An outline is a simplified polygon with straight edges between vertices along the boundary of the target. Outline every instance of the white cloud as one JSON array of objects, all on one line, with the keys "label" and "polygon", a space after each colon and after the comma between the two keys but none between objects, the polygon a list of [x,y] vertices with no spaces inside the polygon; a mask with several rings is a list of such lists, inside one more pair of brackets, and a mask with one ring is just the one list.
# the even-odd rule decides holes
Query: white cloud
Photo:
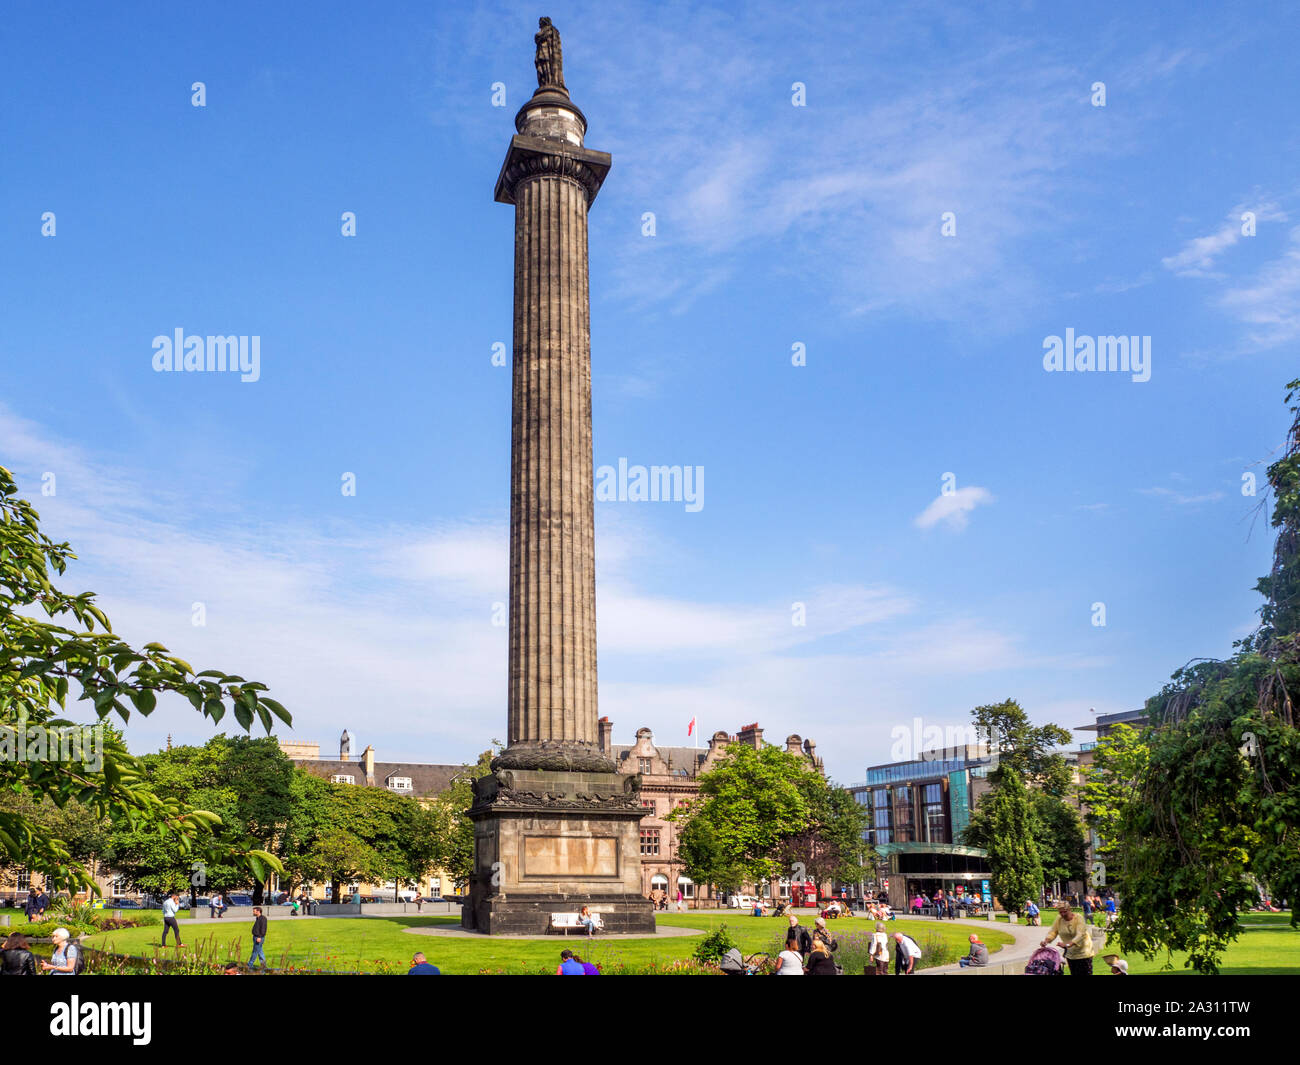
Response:
[{"label": "white cloud", "polygon": [[941,522],[945,523],[952,529],[959,531],[967,526],[970,512],[980,505],[992,503],[995,497],[984,487],[969,486],[947,493],[942,493],[928,505],[924,511],[913,520],[919,528],[929,528]]},{"label": "white cloud", "polygon": [[1220,304],[1249,327],[1248,342],[1256,348],[1269,348],[1300,338],[1300,225],[1289,232],[1287,247],[1282,255],[1264,264],[1248,282],[1231,287],[1221,297]]}]

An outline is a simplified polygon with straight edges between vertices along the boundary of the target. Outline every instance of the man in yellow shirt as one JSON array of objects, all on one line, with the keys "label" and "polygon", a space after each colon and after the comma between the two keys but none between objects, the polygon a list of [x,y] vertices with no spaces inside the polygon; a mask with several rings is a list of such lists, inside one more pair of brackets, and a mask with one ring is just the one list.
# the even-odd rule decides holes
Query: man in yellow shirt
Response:
[{"label": "man in yellow shirt", "polygon": [[1065,948],[1065,955],[1070,975],[1091,975],[1094,950],[1090,930],[1083,914],[1074,912],[1069,903],[1062,903],[1058,909],[1058,915],[1041,945],[1045,947],[1058,937]]}]

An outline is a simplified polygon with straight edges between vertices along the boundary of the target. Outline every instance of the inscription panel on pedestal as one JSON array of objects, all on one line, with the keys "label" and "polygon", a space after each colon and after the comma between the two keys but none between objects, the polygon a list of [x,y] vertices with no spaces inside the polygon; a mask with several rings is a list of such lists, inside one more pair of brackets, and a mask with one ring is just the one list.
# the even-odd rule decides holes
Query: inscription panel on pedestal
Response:
[{"label": "inscription panel on pedestal", "polygon": [[521,840],[523,878],[566,878],[619,877],[619,839],[612,836],[527,835]]}]

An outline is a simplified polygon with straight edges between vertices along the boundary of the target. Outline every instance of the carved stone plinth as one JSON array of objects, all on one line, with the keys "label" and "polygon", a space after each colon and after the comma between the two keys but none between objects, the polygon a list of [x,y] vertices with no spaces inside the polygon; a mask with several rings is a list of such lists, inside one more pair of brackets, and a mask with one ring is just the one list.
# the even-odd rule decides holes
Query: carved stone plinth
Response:
[{"label": "carved stone plinth", "polygon": [[653,934],[655,927],[652,904],[641,895],[639,821],[642,815],[639,776],[591,772],[501,769],[475,782],[475,802],[468,815],[475,826],[475,868],[470,879],[468,900],[462,911],[462,926],[489,934],[548,934],[552,912],[576,912],[585,905],[602,917],[605,932]]}]

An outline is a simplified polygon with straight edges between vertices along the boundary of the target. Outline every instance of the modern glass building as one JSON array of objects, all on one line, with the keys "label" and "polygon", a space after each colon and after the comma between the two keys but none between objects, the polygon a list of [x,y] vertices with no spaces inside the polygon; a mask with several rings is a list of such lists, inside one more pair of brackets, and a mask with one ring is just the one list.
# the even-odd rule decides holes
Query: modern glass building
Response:
[{"label": "modern glass building", "polygon": [[849,789],[868,812],[869,827],[863,835],[879,856],[878,881],[895,908],[906,908],[919,892],[931,897],[941,887],[947,896],[986,895],[990,873],[986,851],[965,845],[962,838],[977,798],[989,787],[986,777],[991,761],[987,748],[971,746],[930,750],[914,760],[869,767],[866,781]]}]

